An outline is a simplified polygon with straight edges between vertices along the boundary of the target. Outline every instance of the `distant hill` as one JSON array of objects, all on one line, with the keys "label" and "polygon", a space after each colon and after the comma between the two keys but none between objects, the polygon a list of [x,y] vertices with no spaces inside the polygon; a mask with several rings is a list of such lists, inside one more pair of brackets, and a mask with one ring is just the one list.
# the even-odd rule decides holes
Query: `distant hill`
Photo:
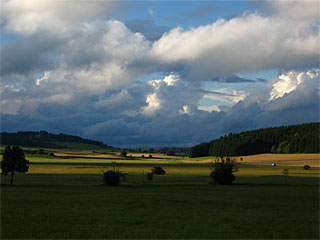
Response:
[{"label": "distant hill", "polygon": [[309,124],[304,124],[260,129],[252,131],[241,132],[237,134],[230,133],[228,136],[221,137],[210,142],[202,143],[191,148],[189,157],[212,156],[240,156],[257,154],[268,153],[320,153],[319,138],[320,123],[307,123]]},{"label": "distant hill", "polygon": [[59,134],[48,133],[47,131],[42,131],[38,132],[32,131],[27,132],[9,133],[5,132],[1,132],[1,145],[15,145],[29,147],[51,148],[80,149],[86,149],[90,150],[97,149],[109,149],[114,148],[107,145],[100,141],[96,141],[82,138],[81,137],[64,134],[61,133]]}]

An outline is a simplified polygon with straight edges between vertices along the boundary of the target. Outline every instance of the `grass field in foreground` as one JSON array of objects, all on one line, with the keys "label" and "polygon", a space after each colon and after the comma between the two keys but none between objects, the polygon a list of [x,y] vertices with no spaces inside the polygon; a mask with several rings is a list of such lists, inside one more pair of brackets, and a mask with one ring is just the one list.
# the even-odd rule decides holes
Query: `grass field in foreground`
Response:
[{"label": "grass field in foreground", "polygon": [[[294,163],[290,166],[290,160],[282,156],[283,160],[277,167],[271,167],[265,156],[256,156],[250,161],[241,163],[234,185],[228,186],[211,184],[209,163],[207,158],[198,159],[192,163],[186,163],[178,160],[154,159],[118,160],[121,170],[128,173],[128,179],[119,187],[107,187],[102,185],[101,164],[109,164],[113,161],[97,159],[55,159],[51,162],[47,162],[50,158],[30,158],[29,173],[15,175],[14,186],[9,185],[10,177],[1,176],[1,239],[9,238],[14,239],[48,239],[52,238],[61,239],[123,238],[156,239],[163,238],[170,239],[219,239],[223,238],[252,239],[262,238],[266,239],[319,239],[319,167],[312,167],[312,170],[304,170]],[[145,176],[153,166],[162,166],[168,174],[164,176],[156,176],[150,183]],[[314,158],[308,160],[306,156],[292,156],[296,159],[302,159],[312,166]],[[283,177],[283,171],[286,167],[289,171],[289,177]],[[255,163],[258,158],[264,163]]]},{"label": "grass field in foreground", "polygon": [[[143,183],[141,177],[133,174],[129,176],[128,181],[119,187],[106,187],[101,184],[101,175],[79,174],[20,174],[15,177],[15,186],[10,186],[5,184],[1,186],[1,238],[28,239],[45,238],[73,239],[80,238],[84,239],[101,238],[141,238],[148,239],[171,238],[188,239],[240,238],[245,239],[254,238],[319,239],[319,178],[311,177],[294,177],[290,176],[285,180],[283,176],[237,177],[234,185],[228,186],[209,184],[210,178],[204,175],[190,175],[186,174],[178,175],[156,176],[154,181]],[[2,177],[2,184],[8,180]]]}]

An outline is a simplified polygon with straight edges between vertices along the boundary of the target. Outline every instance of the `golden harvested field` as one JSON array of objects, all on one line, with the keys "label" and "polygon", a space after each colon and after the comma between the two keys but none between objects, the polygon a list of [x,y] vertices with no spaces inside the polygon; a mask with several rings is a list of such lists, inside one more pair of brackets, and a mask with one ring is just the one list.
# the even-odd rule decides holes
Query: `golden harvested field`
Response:
[{"label": "golden harvested field", "polygon": [[[235,157],[236,160],[240,162],[240,158],[244,159],[243,160],[242,163],[244,164],[261,165],[272,165],[270,164],[275,163],[279,166],[303,166],[307,164],[311,166],[312,167],[320,167],[320,154],[259,154],[257,155],[243,156]],[[212,159],[208,159],[197,161],[190,160],[186,160],[183,162],[208,163],[214,161],[216,158],[213,157]]]},{"label": "golden harvested field", "polygon": [[[259,155],[246,156],[242,156],[243,160],[243,163],[247,164],[264,165],[270,165],[273,163],[275,163],[280,166],[303,166],[307,164],[313,167],[320,167],[320,154],[257,154]],[[240,160],[241,157],[238,157],[235,159]]]}]

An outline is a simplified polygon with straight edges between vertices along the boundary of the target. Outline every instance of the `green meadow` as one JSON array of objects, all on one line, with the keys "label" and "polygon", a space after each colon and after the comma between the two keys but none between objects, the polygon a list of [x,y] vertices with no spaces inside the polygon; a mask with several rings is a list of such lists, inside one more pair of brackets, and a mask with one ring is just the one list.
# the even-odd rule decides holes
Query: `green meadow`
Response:
[{"label": "green meadow", "polygon": [[[277,167],[249,164],[242,164],[233,185],[222,185],[214,184],[209,176],[210,170],[208,163],[188,163],[178,160],[149,159],[117,160],[121,170],[128,173],[128,179],[118,187],[108,187],[103,185],[101,171],[111,167],[111,161],[96,159],[55,159],[36,157],[32,158],[28,157],[30,164],[29,172],[25,174],[16,174],[13,187],[9,185],[9,177],[1,176],[1,239],[99,239],[103,238],[120,239],[263,239],[319,239],[319,168],[307,170],[294,166],[286,166],[290,175],[284,176],[282,166]],[[162,166],[167,174],[162,176],[156,175],[152,181],[147,180],[146,173],[154,166]]]}]

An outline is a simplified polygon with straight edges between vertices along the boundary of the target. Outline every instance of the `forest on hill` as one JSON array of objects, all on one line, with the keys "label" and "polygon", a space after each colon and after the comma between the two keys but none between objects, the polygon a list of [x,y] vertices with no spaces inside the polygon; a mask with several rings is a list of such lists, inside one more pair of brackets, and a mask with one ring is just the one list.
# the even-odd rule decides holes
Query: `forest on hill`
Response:
[{"label": "forest on hill", "polygon": [[34,131],[27,131],[25,132],[9,133],[5,132],[1,132],[1,145],[13,145],[29,147],[54,148],[58,148],[81,149],[107,149],[112,147],[107,145],[100,141],[96,141],[82,138],[78,136],[74,136],[61,133],[59,134],[48,133],[47,131],[42,131],[38,132]]},{"label": "forest on hill", "polygon": [[320,123],[306,123],[308,124],[303,124],[260,129],[252,131],[241,132],[236,134],[231,133],[227,136],[221,137],[210,142],[202,143],[192,147],[189,155],[190,157],[211,156],[240,156],[267,153],[320,153],[319,138]]}]

